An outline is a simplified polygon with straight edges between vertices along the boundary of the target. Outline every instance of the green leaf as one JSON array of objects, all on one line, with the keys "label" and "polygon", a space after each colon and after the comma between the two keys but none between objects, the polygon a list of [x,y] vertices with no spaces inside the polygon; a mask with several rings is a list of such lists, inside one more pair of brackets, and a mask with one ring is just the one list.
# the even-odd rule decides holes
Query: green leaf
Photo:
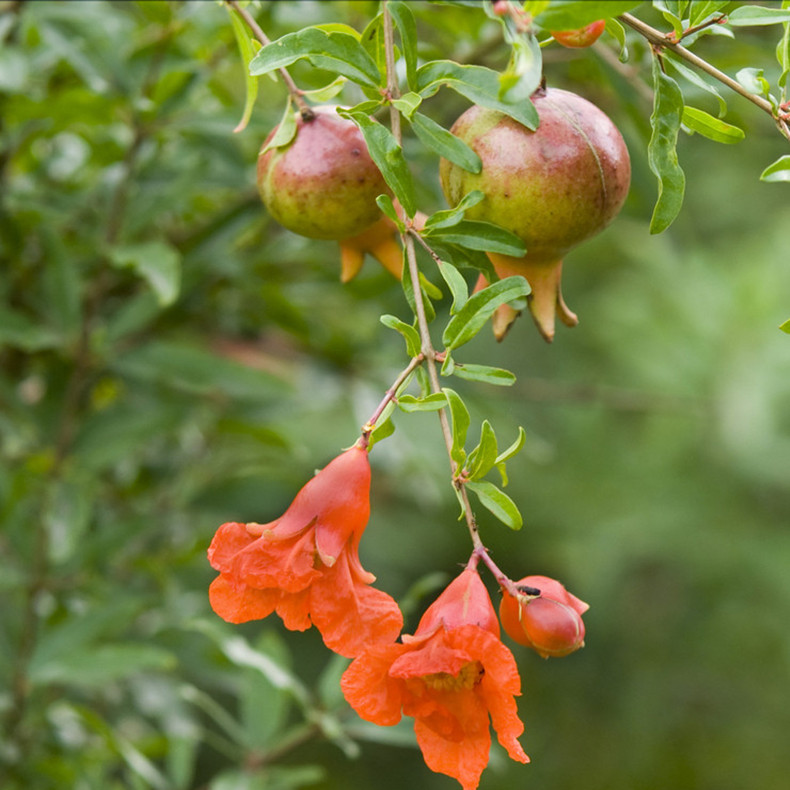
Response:
[{"label": "green leaf", "polygon": [[518,298],[527,296],[530,291],[527,281],[522,277],[505,277],[471,296],[462,309],[448,323],[443,334],[443,343],[447,349],[457,348],[473,338],[499,306]]},{"label": "green leaf", "polygon": [[407,83],[412,90],[416,80],[417,57],[418,59],[417,46],[418,39],[415,20],[412,12],[408,4],[399,0],[392,0],[387,3],[387,8],[400,33],[401,47],[405,63]]},{"label": "green leaf", "polygon": [[272,149],[288,146],[295,137],[297,133],[296,113],[293,112],[291,96],[289,95],[287,100],[285,109],[280,121],[268,143],[261,149],[260,154]]},{"label": "green leaf", "polygon": [[340,111],[341,115],[351,118],[359,127],[364,137],[372,159],[381,172],[388,185],[410,218],[416,213],[416,203],[414,183],[402,150],[396,141],[390,130],[364,113],[352,111]]},{"label": "green leaf", "polygon": [[163,242],[145,242],[139,244],[113,247],[109,252],[109,258],[116,268],[130,268],[150,285],[161,307],[166,307],[174,303],[179,294],[181,278],[181,255],[175,248]]},{"label": "green leaf", "polygon": [[617,16],[628,11],[641,4],[641,0],[632,0],[628,2],[621,2],[614,0],[553,0],[547,9],[536,17],[535,22],[542,28],[548,30],[571,30],[585,26],[599,19],[604,19]]},{"label": "green leaf", "polygon": [[705,80],[692,69],[688,67],[670,51],[664,52],[664,62],[687,80],[697,87],[711,94],[717,99],[719,106],[719,117],[723,117],[727,111],[727,103],[719,91]]},{"label": "green leaf", "polygon": [[496,436],[494,431],[488,420],[484,420],[481,427],[481,436],[478,445],[470,452],[466,466],[468,480],[477,480],[485,476],[494,466],[498,451]]},{"label": "green leaf", "polygon": [[396,107],[400,113],[410,120],[422,102],[422,97],[417,93],[413,92],[409,92],[396,99],[392,99],[392,105]]},{"label": "green leaf", "polygon": [[307,59],[314,67],[324,69],[345,77],[363,86],[374,88],[383,87],[383,77],[376,64],[357,39],[348,33],[323,30],[315,27],[308,27],[296,32],[288,34],[262,48],[250,63],[250,74],[254,76],[264,74],[277,69],[286,67],[301,59]]},{"label": "green leaf", "polygon": [[618,57],[619,61],[623,63],[627,62],[629,55],[626,40],[626,34],[624,26],[620,22],[613,18],[606,19],[605,31],[617,41],[620,47],[620,52]]},{"label": "green leaf", "polygon": [[478,190],[473,190],[463,197],[461,201],[452,209],[442,210],[436,212],[427,219],[424,226],[425,230],[433,230],[450,227],[459,223],[463,218],[466,210],[481,202],[485,196],[483,192]]},{"label": "green leaf", "polygon": [[736,80],[745,88],[752,93],[768,98],[770,90],[770,85],[763,75],[765,71],[761,68],[755,68],[748,67],[739,70],[736,74]]},{"label": "green leaf", "polygon": [[683,110],[683,99],[681,91],[676,82],[662,71],[657,57],[653,57],[653,74],[655,95],[653,112],[650,119],[652,133],[648,148],[648,162],[651,170],[658,177],[658,195],[650,226],[650,232],[654,234],[662,232],[673,222],[681,209],[685,187],[685,176],[678,162],[676,147]]},{"label": "green leaf", "polygon": [[760,176],[760,180],[768,182],[786,182],[790,181],[790,155],[783,155],[764,170]]},{"label": "green leaf", "polygon": [[540,85],[543,74],[542,52],[537,38],[532,32],[518,33],[511,32],[509,26],[505,22],[505,28],[508,33],[506,39],[511,45],[512,53],[507,68],[499,75],[500,85],[499,99],[505,99],[511,104],[520,101],[528,101],[534,92]]},{"label": "green leaf", "polygon": [[790,334],[790,319],[789,319],[785,321],[778,327],[784,332]]},{"label": "green leaf", "polygon": [[737,7],[728,15],[728,23],[734,27],[745,26],[757,26],[784,23],[790,23],[790,10],[784,10],[777,8],[771,8],[748,4]]},{"label": "green leaf", "polygon": [[368,23],[362,33],[359,40],[365,50],[376,64],[378,70],[383,76],[386,72],[386,50],[383,25],[384,18],[383,14],[380,10]]},{"label": "green leaf", "polygon": [[237,11],[230,6],[225,5],[230,16],[239,51],[244,69],[246,86],[246,98],[242,118],[233,131],[237,133],[243,131],[249,122],[258,92],[258,78],[249,74],[249,64],[257,52],[245,24],[239,17]]},{"label": "green leaf", "polygon": [[733,144],[739,142],[745,138],[745,133],[738,127],[727,123],[710,115],[702,110],[687,105],[683,107],[682,121],[689,129],[717,142],[728,144]]},{"label": "green leaf", "polygon": [[522,240],[512,232],[492,223],[464,219],[447,228],[426,228],[422,234],[427,238],[435,238],[446,243],[458,244],[475,250],[495,252],[501,254],[516,257],[520,257],[526,254],[527,250]]},{"label": "green leaf", "polygon": [[484,107],[502,112],[532,130],[536,129],[539,122],[538,114],[530,100],[516,97],[512,102],[499,97],[501,87],[498,72],[481,66],[471,65],[463,65],[447,60],[436,60],[422,65],[417,72],[415,89],[425,97],[433,96],[442,85],[446,85],[474,103]]},{"label": "green leaf", "polygon": [[99,687],[134,673],[171,670],[177,666],[177,659],[172,653],[154,645],[132,643],[95,645],[54,657],[48,662],[39,665],[27,676],[33,685],[60,683],[90,687]]},{"label": "green leaf", "polygon": [[[387,413],[387,408],[379,419],[375,428],[370,435],[368,445],[370,450],[376,443],[389,437],[395,432],[395,426]],[[395,404],[391,401],[388,405],[389,410],[394,410]]]},{"label": "green leaf", "polygon": [[7,307],[0,306],[0,347],[7,345],[29,352],[58,347],[61,343],[63,338],[55,331],[29,318],[23,313]]},{"label": "green leaf", "polygon": [[450,312],[453,316],[462,308],[468,299],[468,287],[466,281],[463,276],[453,264],[441,260],[437,260],[437,265],[440,273],[449,288],[453,298],[452,304],[450,308]]},{"label": "green leaf", "polygon": [[501,476],[503,486],[507,486],[508,482],[506,463],[509,459],[515,456],[524,447],[526,440],[526,434],[523,427],[519,426],[519,434],[515,442],[512,444],[495,459],[495,464]]},{"label": "green leaf", "polygon": [[494,484],[486,481],[467,482],[466,487],[475,493],[482,505],[507,526],[515,531],[523,526],[523,519],[513,500]]},{"label": "green leaf", "polygon": [[477,364],[465,363],[456,363],[453,370],[453,374],[465,380],[469,380],[501,386],[512,386],[516,381],[516,376],[510,371],[500,368]]},{"label": "green leaf", "polygon": [[443,393],[432,393],[419,398],[407,394],[401,395],[398,399],[397,404],[404,412],[427,411],[437,411],[448,406],[447,396]]},{"label": "green leaf", "polygon": [[479,173],[483,167],[479,156],[462,140],[428,117],[416,111],[409,119],[416,136],[426,147],[462,168],[473,173]]},{"label": "green leaf", "polygon": [[667,22],[672,25],[674,33],[679,37],[682,33],[684,28],[683,21],[683,10],[678,2],[674,2],[662,0],[654,0],[653,4],[655,8],[661,12]]},{"label": "green leaf", "polygon": [[380,317],[381,323],[388,327],[400,333],[405,338],[408,353],[410,357],[415,357],[419,355],[421,350],[421,342],[419,334],[415,327],[404,322],[392,315],[385,314]]},{"label": "green leaf", "polygon": [[320,104],[326,103],[339,94],[348,82],[347,77],[339,76],[324,87],[310,90],[303,90],[302,95],[314,102]]},{"label": "green leaf", "polygon": [[398,214],[391,198],[388,194],[377,195],[376,202],[382,212],[394,222],[401,233],[405,232],[405,225]]},{"label": "green leaf", "polygon": [[690,7],[689,25],[692,27],[696,26],[704,21],[709,17],[729,5],[730,0],[693,0]]},{"label": "green leaf", "polygon": [[451,458],[461,467],[466,459],[465,444],[470,422],[470,416],[467,408],[460,396],[453,390],[449,388],[443,388],[442,390],[446,396],[451,418],[452,430],[452,439]]}]

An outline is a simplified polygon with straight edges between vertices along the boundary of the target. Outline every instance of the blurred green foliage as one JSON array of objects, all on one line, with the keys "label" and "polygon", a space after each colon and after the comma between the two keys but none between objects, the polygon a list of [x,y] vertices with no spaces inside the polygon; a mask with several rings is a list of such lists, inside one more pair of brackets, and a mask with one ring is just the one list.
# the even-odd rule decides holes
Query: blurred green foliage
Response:
[{"label": "blurred green foliage", "polygon": [[[371,261],[353,284],[340,286],[337,246],[303,239],[278,228],[260,206],[253,179],[256,151],[286,103],[282,86],[264,77],[248,129],[232,134],[245,106],[245,79],[228,16],[220,4],[196,2],[0,3],[0,499],[3,611],[0,632],[0,785],[12,788],[278,790],[284,788],[453,787],[454,781],[427,771],[408,727],[381,729],[361,723],[345,706],[336,684],[345,662],[327,653],[316,633],[290,634],[275,620],[232,628],[208,608],[205,549],[221,521],[275,519],[312,472],[350,444],[404,362],[402,341],[377,321],[382,312],[409,319],[400,287]],[[511,463],[508,491],[526,516],[523,532],[512,533],[481,512],[483,536],[506,573],[554,575],[590,604],[586,650],[559,662],[515,650],[522,672],[527,767],[510,764],[496,750],[481,788],[783,790],[787,783],[790,674],[790,344],[777,327],[788,315],[787,186],[758,182],[759,172],[787,150],[766,115],[733,97],[727,118],[748,131],[738,147],[721,147],[696,135],[680,140],[688,184],[684,210],[666,235],[647,232],[656,185],[647,165],[649,49],[634,39],[626,66],[596,51],[545,50],[546,78],[596,101],[621,127],[633,156],[634,179],[626,210],[610,229],[567,259],[564,294],[582,323],[547,347],[524,317],[500,346],[485,331],[457,356],[510,368],[519,378],[510,390],[454,380],[473,413],[473,434],[487,415],[506,436],[526,428],[527,450]],[[469,555],[469,543],[447,480],[447,461],[433,414],[396,414],[396,433],[374,449],[372,520],[362,546],[363,562],[404,606],[408,631],[435,592]],[[414,2],[422,56],[504,67],[508,56],[496,25],[472,7]],[[277,2],[250,6],[270,38],[325,20],[363,28],[378,6],[370,2]],[[727,72],[755,63],[773,75],[775,31],[750,27],[733,39],[712,36],[698,49]],[[434,158],[407,138],[421,208],[443,208]],[[443,92],[426,110],[445,126],[466,106],[465,99]],[[292,72],[301,87],[321,87],[333,77],[298,62]],[[699,104],[715,112],[715,100],[701,92]]]}]

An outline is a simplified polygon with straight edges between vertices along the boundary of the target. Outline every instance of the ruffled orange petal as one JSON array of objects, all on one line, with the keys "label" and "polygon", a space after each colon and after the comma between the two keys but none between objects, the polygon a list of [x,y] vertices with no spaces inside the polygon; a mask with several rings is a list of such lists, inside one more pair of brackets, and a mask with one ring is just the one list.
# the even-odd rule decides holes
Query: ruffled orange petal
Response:
[{"label": "ruffled orange petal", "polygon": [[231,571],[233,560],[236,555],[257,539],[248,532],[245,524],[234,522],[230,522],[221,525],[216,532],[208,550],[208,558],[211,565],[214,569],[223,572]]},{"label": "ruffled orange petal", "polygon": [[362,718],[381,726],[391,726],[400,722],[403,697],[403,682],[389,676],[389,669],[394,660],[408,648],[400,643],[374,645],[365,650],[363,654],[352,662],[341,678],[341,689],[346,700]]},{"label": "ruffled orange petal", "polygon": [[465,649],[448,645],[445,640],[447,632],[440,629],[435,636],[416,648],[401,656],[392,666],[391,673],[392,677],[413,678],[442,673],[457,675],[464,665],[474,660]]},{"label": "ruffled orange petal", "polygon": [[327,647],[341,655],[352,658],[358,656],[367,646],[379,643],[394,642],[402,627],[402,615],[396,602],[383,591],[371,587],[357,576],[353,570],[348,550],[341,553],[334,567],[325,570],[320,578],[314,582],[311,588],[311,615],[313,622],[320,632]]},{"label": "ruffled orange petal", "polygon": [[309,588],[299,592],[290,594],[283,593],[276,606],[276,610],[286,628],[290,630],[301,631],[307,630],[311,626],[310,609],[311,592]]},{"label": "ruffled orange petal", "polygon": [[478,786],[481,774],[488,764],[490,749],[490,738],[487,715],[485,717],[485,725],[466,732],[464,738],[458,741],[451,741],[438,734],[420,719],[415,720],[415,734],[426,764],[431,770],[451,776],[460,782],[464,790],[475,790]]},{"label": "ruffled orange petal", "polygon": [[232,623],[241,623],[264,618],[273,612],[282,593],[278,590],[257,590],[244,585],[234,584],[228,576],[223,574],[216,578],[209,587],[209,599],[212,609],[225,620]]}]

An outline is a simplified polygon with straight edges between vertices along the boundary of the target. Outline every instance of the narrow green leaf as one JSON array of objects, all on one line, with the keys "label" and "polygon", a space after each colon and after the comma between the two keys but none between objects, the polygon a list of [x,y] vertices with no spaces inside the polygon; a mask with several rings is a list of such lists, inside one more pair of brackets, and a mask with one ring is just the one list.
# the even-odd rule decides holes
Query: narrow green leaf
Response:
[{"label": "narrow green leaf", "polygon": [[265,46],[260,50],[250,63],[250,74],[254,76],[263,74],[288,66],[301,59],[307,59],[314,67],[324,69],[346,77],[360,85],[374,88],[383,87],[383,77],[374,61],[355,37],[343,32],[326,31],[315,27],[308,27],[296,32],[287,34]]},{"label": "narrow green leaf", "polygon": [[466,459],[465,444],[470,422],[470,416],[467,408],[460,396],[453,390],[449,388],[442,388],[446,396],[451,418],[452,428],[452,439],[451,458],[461,467]]},{"label": "narrow green leaf", "polygon": [[515,442],[512,444],[495,459],[495,464],[501,476],[503,486],[507,486],[508,482],[506,463],[509,459],[515,456],[524,447],[526,440],[526,433],[520,425],[519,430],[519,434]]},{"label": "narrow green leaf", "polygon": [[174,303],[180,291],[181,275],[181,255],[175,248],[163,242],[145,242],[139,244],[113,247],[108,254],[114,266],[121,268],[128,267],[149,283],[160,306],[165,307]]},{"label": "narrow green leaf", "polygon": [[339,76],[327,85],[323,87],[310,90],[303,90],[302,93],[303,96],[318,104],[326,103],[339,94],[348,82],[347,77]]},{"label": "narrow green leaf", "polygon": [[296,113],[293,112],[291,96],[289,95],[287,100],[285,109],[280,121],[273,135],[259,153],[262,154],[269,150],[278,148],[288,146],[295,137],[297,133]]},{"label": "narrow green leaf", "polygon": [[746,67],[739,70],[736,74],[736,80],[745,88],[752,93],[768,98],[770,90],[770,85],[763,75],[765,71],[761,68]]},{"label": "narrow green leaf", "polygon": [[650,232],[655,234],[663,231],[672,223],[681,209],[685,187],[685,176],[678,162],[676,147],[683,109],[683,99],[681,91],[676,82],[662,71],[657,57],[653,57],[653,74],[655,95],[653,112],[650,119],[652,133],[648,148],[648,160],[650,168],[658,179],[658,196],[651,221]]},{"label": "narrow green leaf", "polygon": [[446,228],[457,224],[463,219],[465,211],[481,202],[485,196],[483,192],[478,190],[473,190],[463,197],[461,201],[452,209],[442,210],[436,212],[427,219],[424,226],[425,230],[434,230],[442,228]]},{"label": "narrow green leaf", "polygon": [[790,155],[783,155],[764,170],[760,176],[760,180],[768,182],[786,182],[790,181]]},{"label": "narrow green leaf", "polygon": [[483,167],[479,156],[462,140],[428,117],[416,111],[409,119],[415,134],[422,143],[431,150],[462,168],[473,173],[479,173]]},{"label": "narrow green leaf", "polygon": [[401,233],[405,232],[405,225],[398,214],[391,198],[388,194],[383,194],[376,197],[376,202],[382,212],[394,222]]},{"label": "narrow green leaf", "polygon": [[641,0],[632,0],[628,2],[620,2],[616,0],[553,0],[547,9],[536,17],[535,22],[542,28],[546,30],[572,30],[586,25],[599,19],[610,18],[626,12],[641,4]]},{"label": "narrow green leaf", "polygon": [[702,110],[686,105],[683,110],[682,121],[688,128],[714,141],[727,144],[733,144],[739,142],[745,138],[745,133],[738,127],[727,123],[710,115]]},{"label": "narrow green leaf", "polygon": [[523,519],[513,500],[494,484],[487,481],[474,481],[466,484],[467,488],[475,493],[482,505],[507,526],[515,531],[523,526]]},{"label": "narrow green leaf", "polygon": [[693,27],[698,25],[704,21],[710,16],[720,11],[730,4],[730,0],[693,0],[690,9],[690,18],[689,25]]},{"label": "narrow green leaf", "polygon": [[790,334],[790,319],[789,319],[785,321],[778,327],[784,332]]},{"label": "narrow green leaf", "polygon": [[380,10],[368,23],[362,33],[359,40],[364,49],[375,63],[378,70],[382,75],[386,73],[386,49],[383,24],[384,17]]},{"label": "narrow green leaf", "polygon": [[679,37],[684,29],[682,11],[679,7],[679,3],[663,0],[654,0],[653,4],[655,8],[661,12],[666,21],[672,25],[674,33]]},{"label": "narrow green leaf", "polygon": [[465,380],[469,380],[501,386],[512,386],[516,381],[516,376],[510,371],[500,368],[477,364],[465,363],[456,363],[453,370],[453,374]]},{"label": "narrow green leaf", "polygon": [[619,43],[620,51],[618,58],[620,62],[624,63],[628,61],[629,55],[626,40],[626,34],[624,26],[620,22],[613,18],[606,19],[605,31],[610,35]]},{"label": "narrow green leaf", "polygon": [[440,370],[440,375],[445,377],[452,375],[455,367],[455,362],[450,352],[449,351],[445,353],[445,357]]},{"label": "narrow green leaf", "polygon": [[488,420],[484,420],[481,427],[481,436],[478,444],[469,454],[467,465],[467,475],[469,480],[478,480],[486,475],[494,465],[498,451],[496,436],[494,431]]},{"label": "narrow green leaf", "polygon": [[[412,313],[417,314],[417,309],[413,287],[404,249],[402,276],[401,279],[401,286]],[[423,284],[424,278],[420,272],[420,286],[423,298],[423,304],[428,322],[434,321],[436,315],[435,310],[431,301],[425,292]]]},{"label": "narrow green leaf", "polygon": [[411,413],[417,411],[437,411],[448,406],[448,399],[444,393],[432,393],[425,396],[418,398],[408,394],[401,395],[397,401],[397,405],[405,412]]},{"label": "narrow green leaf", "polygon": [[734,27],[745,26],[757,26],[784,23],[790,23],[790,9],[786,10],[746,4],[738,7],[728,14],[728,23]]},{"label": "narrow green leaf", "polygon": [[380,317],[381,323],[388,327],[400,333],[405,338],[408,353],[410,357],[416,357],[420,352],[421,346],[421,342],[419,334],[416,328],[402,321],[396,317],[388,314]]},{"label": "narrow green leaf", "polygon": [[468,287],[466,281],[463,276],[453,264],[439,260],[437,264],[440,273],[450,290],[453,300],[450,310],[451,315],[456,314],[465,304],[468,299]]},{"label": "narrow green leaf", "polygon": [[[507,68],[499,75],[500,84],[499,99],[507,100],[510,104],[520,101],[528,101],[534,92],[540,85],[543,73],[542,52],[537,37],[530,32],[507,35],[511,47],[511,56]],[[505,22],[506,30],[510,29]]]},{"label": "narrow green leaf", "polygon": [[415,89],[425,97],[433,96],[442,85],[446,85],[474,103],[484,107],[502,112],[531,129],[536,129],[539,122],[539,117],[531,101],[517,97],[511,103],[510,98],[500,98],[500,84],[498,72],[481,66],[471,65],[463,65],[447,60],[436,60],[422,65],[417,71]]},{"label": "narrow green leaf", "polygon": [[367,144],[371,157],[409,217],[413,217],[416,212],[416,203],[414,183],[402,150],[396,141],[390,130],[364,113],[351,111],[342,111],[340,114],[351,118],[360,128]]},{"label": "narrow green leaf", "polygon": [[234,128],[233,132],[238,133],[245,129],[250,119],[258,91],[258,77],[249,74],[249,64],[256,54],[256,50],[245,25],[236,12],[231,6],[226,5],[231,21],[245,73],[246,91],[245,104],[242,117],[238,125]]},{"label": "narrow green leaf", "polygon": [[416,110],[422,102],[422,98],[419,93],[409,92],[396,99],[392,99],[392,104],[410,121]]},{"label": "narrow green leaf", "polygon": [[448,323],[443,334],[443,342],[446,348],[451,349],[459,347],[473,338],[499,306],[518,298],[527,296],[530,291],[527,281],[522,277],[507,277],[492,284],[471,296],[462,309]]},{"label": "narrow green leaf", "polygon": [[423,231],[426,238],[434,238],[449,243],[458,244],[476,250],[494,252],[515,257],[520,257],[526,254],[527,250],[522,240],[510,231],[488,222],[468,220],[464,219],[447,228],[429,228]]},{"label": "narrow green leaf", "polygon": [[[381,416],[369,438],[368,447],[370,449],[378,442],[387,438],[395,432],[395,426],[392,420],[388,418],[384,420],[384,415]],[[395,409],[395,404],[391,403],[392,408]]]},{"label": "narrow green leaf", "polygon": [[723,117],[727,111],[727,103],[719,91],[705,80],[692,69],[688,67],[670,51],[664,52],[664,62],[688,81],[697,87],[711,94],[717,99],[719,106],[719,117]]},{"label": "narrow green leaf", "polygon": [[386,5],[399,31],[402,51],[405,63],[407,84],[413,89],[416,79],[417,57],[417,44],[418,40],[415,20],[412,12],[408,4],[399,0],[392,0]]}]

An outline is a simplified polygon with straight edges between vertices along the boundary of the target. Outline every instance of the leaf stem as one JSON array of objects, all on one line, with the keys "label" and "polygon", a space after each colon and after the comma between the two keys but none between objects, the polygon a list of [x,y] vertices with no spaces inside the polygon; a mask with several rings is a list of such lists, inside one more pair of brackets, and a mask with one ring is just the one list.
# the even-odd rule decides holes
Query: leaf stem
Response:
[{"label": "leaf stem", "polygon": [[650,42],[656,48],[666,48],[748,100],[770,115],[775,122],[781,134],[790,140],[790,125],[782,118],[777,116],[770,102],[760,96],[749,91],[735,80],[689,50],[673,40],[672,36],[661,32],[628,13],[619,15],[619,20],[636,31]]},{"label": "leaf stem", "polygon": [[[283,68],[277,69],[304,121],[310,120],[315,116],[314,112],[304,99],[301,91],[297,86],[287,70]],[[272,42],[248,11],[235,0],[225,0],[227,5],[232,9],[236,11],[260,43],[265,46]]]},{"label": "leaf stem", "polygon": [[[406,255],[408,271],[414,294],[415,311],[421,342],[421,352],[424,359],[432,393],[442,392],[436,361],[437,355],[432,343],[422,293],[413,235],[406,230],[400,234]],[[465,486],[458,478],[458,467],[451,454],[453,443],[452,432],[446,410],[441,408],[438,412],[441,429],[450,465],[453,482],[462,502],[467,525],[475,551],[486,551],[480,536]],[[394,34],[391,17],[386,1],[383,8],[383,29],[387,75],[387,94],[392,99],[400,97],[395,69],[394,46]],[[402,144],[402,137],[399,111],[392,104],[390,108],[391,130],[398,144]]]}]

